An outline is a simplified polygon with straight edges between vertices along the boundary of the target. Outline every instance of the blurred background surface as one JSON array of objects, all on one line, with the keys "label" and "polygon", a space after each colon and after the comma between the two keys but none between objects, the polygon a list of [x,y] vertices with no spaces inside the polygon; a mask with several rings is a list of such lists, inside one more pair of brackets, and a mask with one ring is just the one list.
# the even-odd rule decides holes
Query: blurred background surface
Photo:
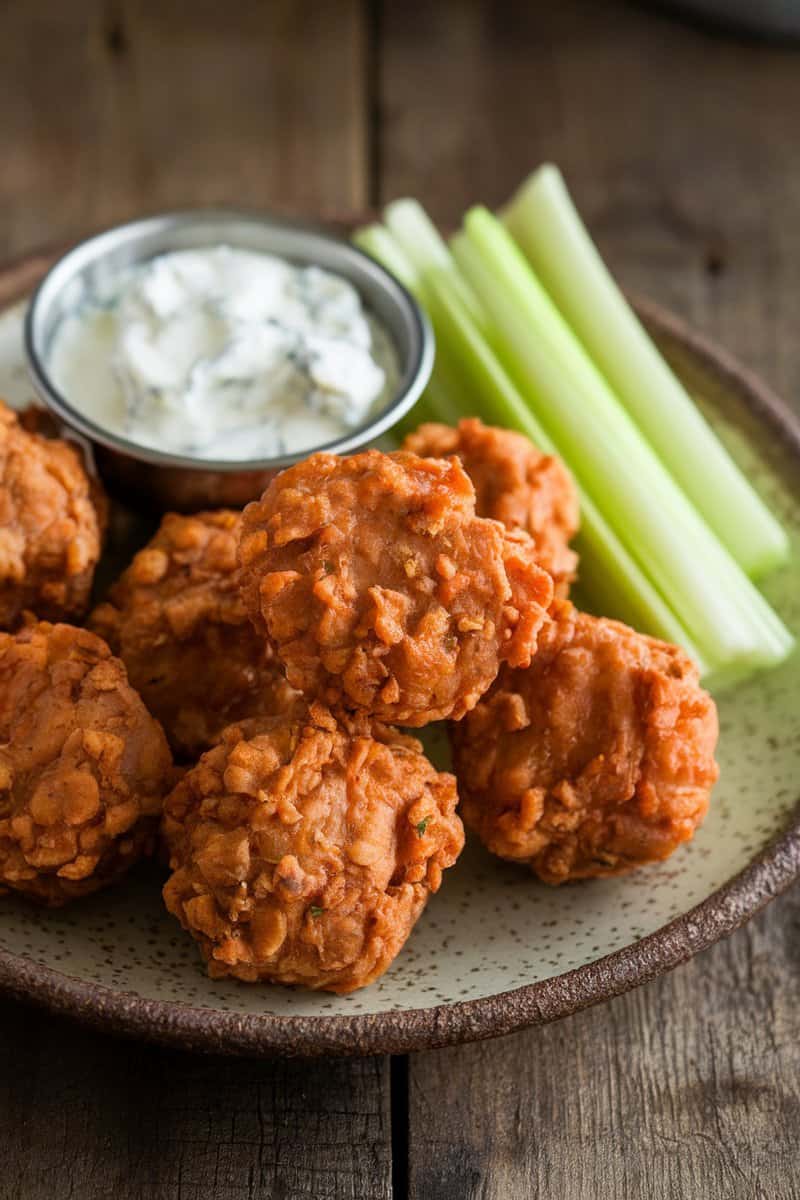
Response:
[{"label": "blurred background surface", "polygon": [[[185,205],[227,203],[309,214],[360,214],[401,194],[414,194],[445,224],[474,202],[500,203],[536,163],[558,161],[605,256],[627,287],[661,301],[734,351],[794,403],[800,390],[800,135],[800,52],[791,44],[730,35],[647,4],[612,0],[563,0],[549,4],[504,0],[273,0],[194,0],[7,0],[0,8],[0,259],[6,260],[134,215]],[[527,1200],[534,1195],[568,1200],[800,1196],[800,1019],[797,1014],[800,896],[795,889],[734,937],[648,987],[555,1026],[443,1052],[331,1064],[219,1062],[109,1040],[8,1001],[0,1002],[0,1125],[4,1150],[0,1200],[36,1200],[71,1195],[87,1200],[249,1200],[259,1197]],[[716,15],[766,18],[796,6],[718,1]]]},{"label": "blurred background surface", "polygon": [[662,7],[666,10],[672,10],[678,14],[692,15],[719,23],[724,27],[739,28],[768,37],[793,36],[800,35],[800,3],[796,0],[662,0]]}]

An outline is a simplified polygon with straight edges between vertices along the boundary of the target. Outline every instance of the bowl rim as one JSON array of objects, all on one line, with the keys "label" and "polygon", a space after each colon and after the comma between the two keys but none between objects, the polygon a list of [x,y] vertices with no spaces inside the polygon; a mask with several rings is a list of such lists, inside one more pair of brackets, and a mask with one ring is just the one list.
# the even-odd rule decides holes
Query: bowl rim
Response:
[{"label": "bowl rim", "polygon": [[[435,338],[428,317],[411,293],[378,262],[323,222],[309,221],[266,210],[227,207],[177,209],[152,214],[107,227],[63,248],[33,289],[24,320],[23,342],[29,373],[37,393],[45,405],[75,433],[129,458],[158,467],[200,472],[237,473],[278,471],[296,463],[313,453],[350,453],[387,432],[410,410],[426,386],[432,370],[435,352]],[[100,425],[76,408],[55,384],[49,372],[36,332],[42,304],[48,299],[48,289],[71,262],[88,255],[93,248],[101,248],[93,262],[122,242],[134,242],[148,233],[224,221],[229,221],[299,233],[314,241],[336,246],[341,256],[358,264],[404,315],[412,334],[412,355],[407,363],[400,362],[401,374],[395,395],[380,411],[340,437],[292,453],[252,459],[218,459],[190,456],[141,445]]]},{"label": "bowl rim", "polygon": [[[147,998],[80,979],[0,948],[0,991],[96,1029],[187,1050],[227,1055],[306,1057],[404,1053],[487,1039],[558,1020],[635,988],[676,967],[740,927],[800,877],[800,795],[785,827],[742,869],[694,907],[646,936],[594,961],[555,976],[486,997],[418,1009],[399,1009],[384,1013],[321,1016],[236,1013]],[[800,463],[800,420],[757,375],[717,344],[656,303],[631,296],[636,311],[650,329],[685,349],[743,401],[751,412],[770,426]],[[0,290],[0,311],[21,299],[47,264],[47,253],[14,262],[14,286]]]}]

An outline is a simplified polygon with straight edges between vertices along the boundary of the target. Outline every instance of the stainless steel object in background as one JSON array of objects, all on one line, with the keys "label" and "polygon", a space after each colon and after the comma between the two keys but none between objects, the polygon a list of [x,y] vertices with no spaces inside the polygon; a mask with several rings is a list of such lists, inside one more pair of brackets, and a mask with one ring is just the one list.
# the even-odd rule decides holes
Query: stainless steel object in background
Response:
[{"label": "stainless steel object in background", "polygon": [[753,33],[761,36],[795,38],[800,37],[800,0],[659,0],[657,7],[678,14],[691,15],[730,30],[738,30]]},{"label": "stainless steel object in background", "polygon": [[369,310],[384,324],[398,351],[401,375],[396,394],[384,409],[347,435],[313,449],[350,453],[388,431],[412,406],[428,382],[434,358],[434,338],[426,318],[412,297],[380,266],[355,247],[320,228],[276,218],[228,210],[197,210],[154,216],[119,226],[82,242],[59,259],[44,278],[30,302],[25,325],[25,348],[34,384],[44,403],[69,431],[91,443],[98,471],[110,491],[139,506],[190,511],[204,507],[241,506],[261,493],[276,472],[308,455],[311,451],[246,462],[198,459],[141,446],[101,427],[85,416],[54,386],[47,369],[49,344],[61,318],[97,290],[102,291],[123,269],[163,252],[221,244],[278,255],[294,262],[314,264],[344,276],[357,288]]}]

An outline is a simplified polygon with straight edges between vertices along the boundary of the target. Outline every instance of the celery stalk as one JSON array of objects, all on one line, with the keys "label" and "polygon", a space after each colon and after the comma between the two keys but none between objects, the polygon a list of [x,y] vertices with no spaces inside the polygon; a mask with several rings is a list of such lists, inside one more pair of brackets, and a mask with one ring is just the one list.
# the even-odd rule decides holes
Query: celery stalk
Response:
[{"label": "celery stalk", "polygon": [[[468,397],[468,406],[489,423],[505,426],[526,434],[544,453],[558,452],[501,366],[467,307],[452,286],[452,260],[448,261],[447,286],[435,281],[430,289],[422,287],[421,272],[415,270],[391,233],[378,225],[355,233],[356,243],[389,270],[403,275],[417,298],[427,306],[437,338],[437,356],[433,374],[424,396],[421,420],[431,415],[445,423],[454,423],[467,411],[458,396]],[[688,634],[587,495],[580,487],[581,529],[575,541],[582,561],[589,569],[584,589],[595,608],[656,636],[683,645],[705,671],[706,666]],[[405,419],[405,434],[418,411],[416,407]],[[430,269],[431,259],[422,255],[422,267]],[[441,263],[442,255],[435,253],[436,262]]]},{"label": "celery stalk", "polygon": [[[424,284],[417,264],[428,265],[432,262],[447,269],[455,279],[458,273],[446,244],[422,208],[414,201],[399,201],[389,206],[395,224],[412,247],[416,262],[412,262],[395,234],[383,225],[375,224],[357,229],[351,240],[382,265],[411,291],[424,307],[426,299]],[[441,354],[437,354],[431,378],[420,400],[398,424],[397,431],[403,436],[425,420],[433,420],[453,426],[465,414],[452,375],[443,363]],[[455,285],[474,308],[478,302],[461,279]]]},{"label": "celery stalk", "polygon": [[[618,533],[598,509],[585,487],[580,487],[583,527],[578,541],[584,567],[588,572],[592,606],[660,637],[682,644],[699,661],[703,672],[713,669],[716,678],[733,670],[740,672],[782,658],[791,644],[791,639],[767,604],[744,579],[754,596],[737,597],[721,609],[730,644],[711,641],[711,653],[705,648],[702,657],[683,623],[652,581]],[[465,291],[452,259],[442,268],[440,255],[435,261],[420,247],[422,239],[417,242],[412,289],[427,307],[438,339],[437,364],[426,397],[426,418],[431,410],[438,420],[453,421],[466,410],[461,395],[473,400],[479,414],[488,420],[526,432],[545,452],[559,452],[570,461],[559,438],[557,447],[536,419],[484,336],[487,326],[507,353],[506,335],[482,314],[479,325],[463,300]],[[552,346],[571,349],[575,341],[552,304],[553,323],[549,331]],[[389,266],[386,239],[376,239],[383,244],[385,266]],[[562,363],[555,373],[568,377]],[[467,287],[466,292],[476,303],[473,292]],[[373,241],[372,252],[380,258]]]},{"label": "celery stalk", "polygon": [[[396,240],[386,227],[377,222],[357,229],[352,236],[352,242],[381,265],[412,293],[419,294],[420,280],[418,272]],[[432,378],[422,395],[409,412],[404,415],[394,428],[394,435],[398,438],[403,438],[420,424],[430,420],[452,421],[452,416],[438,417],[432,403],[431,393],[437,386]],[[440,397],[437,408],[441,411],[445,401]]]},{"label": "celery stalk", "polygon": [[357,229],[353,234],[352,242],[378,262],[404,286],[411,292],[418,286],[419,279],[416,270],[397,242],[384,226],[377,223]]},{"label": "celery stalk", "polygon": [[454,247],[456,259],[483,302],[504,361],[593,500],[602,504],[603,514],[686,627],[713,669],[722,669],[735,662],[747,666],[773,665],[787,654],[793,640],[769,606],[696,513],[585,355],[503,228],[485,210],[467,217],[467,239],[459,238]]},{"label": "celery stalk", "polygon": [[[483,301],[505,339],[504,353],[511,353],[514,370],[522,372],[524,386],[545,391],[544,406],[551,421],[555,420],[567,459],[594,496],[602,495],[603,512],[719,668],[737,661],[769,666],[785,657],[793,643],[785,627],[693,509],[587,359],[581,345],[573,340],[570,356],[563,353],[570,330],[552,323],[552,306],[539,304],[544,295],[525,261],[494,219],[487,213],[480,223],[481,242],[488,261],[481,262],[479,247],[463,242],[455,249],[474,286],[481,286]],[[701,563],[725,594],[717,597],[705,584],[696,566]],[[494,238],[504,250],[501,256],[492,256]],[[587,479],[587,470],[594,471],[594,479]],[[531,339],[533,329],[543,336]],[[564,387],[571,375],[572,389]]]},{"label": "celery stalk", "polygon": [[[545,453],[558,453],[557,448],[537,420],[446,278],[432,274],[426,276],[429,314],[437,336],[437,370],[441,358],[453,373],[462,372],[463,394],[474,400],[479,414],[486,422],[514,429],[525,434]],[[588,568],[584,589],[595,607],[652,635],[682,645],[705,672],[707,665],[689,635],[624,546],[585,491],[579,487],[581,511],[581,529],[576,541],[582,564]]]},{"label": "celery stalk", "polygon": [[790,550],[787,535],[725,450],[640,323],[609,272],[579,216],[559,170],[545,164],[522,185],[504,212],[505,223],[529,260],[543,284],[618,396],[677,482],[740,565],[750,574],[757,575],[785,561]]},{"label": "celery stalk", "polygon": [[446,425],[457,425],[460,419],[466,415],[464,400],[465,396],[464,390],[457,382],[444,354],[437,354],[437,359],[425,394],[429,402],[432,419]]},{"label": "celery stalk", "polygon": [[447,272],[453,287],[475,321],[480,324],[483,319],[480,305],[466,282],[457,270],[447,245],[421,205],[413,199],[403,199],[392,202],[384,210],[384,218],[389,231],[396,243],[421,277],[420,284],[424,294],[424,273],[433,266]]}]

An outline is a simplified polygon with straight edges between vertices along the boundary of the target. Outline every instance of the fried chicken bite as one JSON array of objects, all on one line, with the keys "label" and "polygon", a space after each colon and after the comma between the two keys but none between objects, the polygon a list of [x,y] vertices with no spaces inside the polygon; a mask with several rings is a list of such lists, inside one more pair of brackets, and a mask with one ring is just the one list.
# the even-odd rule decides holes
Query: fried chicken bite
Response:
[{"label": "fried chicken bite", "polygon": [[535,547],[528,536],[475,516],[474,491],[459,461],[424,458],[402,452],[388,455],[372,450],[345,459],[321,452],[281,473],[244,513],[240,551],[245,601],[255,624],[273,643],[291,684],[306,695],[402,725],[420,726],[440,718],[460,719],[489,687],[503,661],[519,667],[529,664],[552,594],[552,578],[536,564]]},{"label": "fried chicken bite", "polygon": [[439,890],[443,870],[454,863],[463,846],[463,827],[455,811],[457,799],[454,776],[435,771],[416,740],[360,716],[335,718],[327,708],[316,703],[309,709],[299,705],[291,715],[247,721],[226,730],[221,739],[180,782],[166,801],[163,829],[174,871],[164,888],[165,905],[198,942],[211,976],[282,983],[346,993],[370,983],[386,970],[406,941],[430,894]]},{"label": "fried chicken bite", "polygon": [[705,816],[718,771],[714,758],[718,727],[715,704],[699,685],[697,669],[681,649],[639,634],[620,623],[583,614],[566,602],[555,607],[552,623],[541,632],[538,654],[529,670],[504,669],[490,693],[452,734],[463,819],[499,857],[526,864],[546,883],[617,874],[667,857],[682,843],[690,839]]},{"label": "fried chicken bite", "polygon": [[39,617],[53,619],[82,617],[87,608],[95,567],[100,556],[102,537],[102,515],[98,516],[98,505],[104,502],[102,490],[86,473],[78,450],[67,442],[26,431],[20,424],[16,414],[0,401],[0,628],[12,628],[20,619],[24,610],[33,610]]},{"label": "fried chicken bite", "polygon": [[[61,427],[53,414],[49,410],[30,403],[25,409],[15,411],[21,429],[33,434],[38,434],[49,441],[58,440],[60,444],[67,444],[59,436]],[[108,535],[111,515],[109,498],[100,479],[97,474],[87,472],[90,499],[96,512],[101,548]]]},{"label": "fried chicken bite", "polygon": [[250,716],[269,715],[290,705],[295,696],[265,639],[257,633],[248,619],[240,591],[236,553],[241,516],[233,511],[222,510],[186,516],[167,513],[154,537],[136,556],[90,619],[90,625],[125,663],[132,684],[139,691],[151,712],[161,721],[177,756],[194,760],[215,741],[225,726]]},{"label": "fried chicken bite", "polygon": [[15,634],[0,633],[0,886],[12,889],[54,907],[98,889],[115,880],[154,844],[163,798],[173,781],[171,758],[164,734],[128,682],[124,666],[96,635],[65,624],[30,623]]},{"label": "fried chicken bite", "polygon": [[403,448],[418,455],[441,458],[456,454],[475,487],[477,516],[498,520],[510,529],[524,529],[534,540],[539,565],[553,576],[556,596],[566,598],[571,582],[575,579],[578,557],[568,544],[579,528],[579,508],[577,492],[570,473],[559,458],[541,453],[527,437],[513,431],[484,425],[478,418],[464,418],[454,427],[436,423],[425,423],[405,439]]}]

